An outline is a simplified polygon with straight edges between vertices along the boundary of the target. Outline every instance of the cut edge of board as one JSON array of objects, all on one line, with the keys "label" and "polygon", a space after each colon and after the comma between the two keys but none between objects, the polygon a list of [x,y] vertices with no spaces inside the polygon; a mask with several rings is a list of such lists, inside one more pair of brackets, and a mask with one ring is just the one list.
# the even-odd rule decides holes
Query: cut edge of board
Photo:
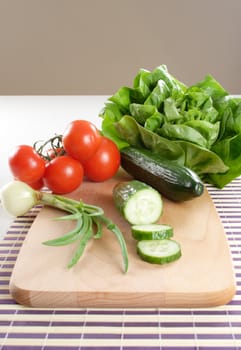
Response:
[{"label": "cut edge of board", "polygon": [[236,290],[236,285],[234,279],[232,284],[226,289],[213,292],[183,293],[177,293],[173,292],[169,293],[163,292],[113,292],[100,291],[95,294],[95,299],[91,298],[89,291],[77,291],[73,293],[66,291],[47,293],[44,291],[34,291],[26,290],[17,285],[12,281],[10,281],[10,293],[16,302],[25,306],[34,307],[44,307],[48,308],[57,307],[66,307],[70,308],[81,307],[127,308],[136,308],[141,306],[145,308],[156,307],[169,307],[184,308],[212,307],[224,305],[231,301],[235,294]]}]

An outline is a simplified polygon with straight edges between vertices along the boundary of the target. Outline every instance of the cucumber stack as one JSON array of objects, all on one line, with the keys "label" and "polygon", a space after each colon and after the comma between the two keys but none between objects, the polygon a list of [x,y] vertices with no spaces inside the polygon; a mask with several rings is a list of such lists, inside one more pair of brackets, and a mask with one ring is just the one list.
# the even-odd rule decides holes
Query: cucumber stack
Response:
[{"label": "cucumber stack", "polygon": [[157,191],[149,185],[137,180],[133,180],[117,184],[114,188],[113,193],[114,203],[121,214],[131,225],[131,230],[133,238],[137,240],[137,252],[141,259],[150,263],[159,264],[163,264],[175,261],[181,257],[181,249],[180,244],[171,238],[173,235],[173,228],[169,225],[156,223],[162,215],[163,209],[163,203],[162,198],[158,191]]}]

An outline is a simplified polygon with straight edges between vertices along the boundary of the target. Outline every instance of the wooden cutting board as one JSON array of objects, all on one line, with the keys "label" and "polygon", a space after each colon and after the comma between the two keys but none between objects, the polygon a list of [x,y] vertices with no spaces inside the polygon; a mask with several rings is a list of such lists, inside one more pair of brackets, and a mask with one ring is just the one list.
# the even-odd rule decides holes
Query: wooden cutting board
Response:
[{"label": "wooden cutting board", "polygon": [[164,199],[164,210],[160,222],[172,225],[174,229],[174,237],[182,246],[182,257],[177,261],[162,266],[150,264],[141,260],[136,253],[136,242],[131,236],[130,226],[119,214],[113,205],[112,188],[117,182],[130,179],[127,174],[120,172],[115,178],[103,183],[84,182],[76,192],[71,193],[71,197],[77,199],[82,198],[85,202],[101,206],[105,212],[121,229],[125,237],[129,254],[129,269],[127,273],[123,273],[122,257],[118,243],[114,235],[106,230],[101,239],[93,241],[77,265],[70,269],[66,267],[76,247],[75,244],[61,247],[44,246],[42,242],[59,236],[72,228],[74,222],[60,222],[53,220],[58,216],[62,216],[63,212],[56,209],[44,207],[40,212],[29,231],[21,249],[12,274],[10,285],[10,291],[14,299],[21,304],[34,307],[162,307],[205,307],[221,305],[230,301],[235,293],[235,284],[231,258],[224,230],[211,198],[206,189],[202,196],[187,202],[177,203]]}]

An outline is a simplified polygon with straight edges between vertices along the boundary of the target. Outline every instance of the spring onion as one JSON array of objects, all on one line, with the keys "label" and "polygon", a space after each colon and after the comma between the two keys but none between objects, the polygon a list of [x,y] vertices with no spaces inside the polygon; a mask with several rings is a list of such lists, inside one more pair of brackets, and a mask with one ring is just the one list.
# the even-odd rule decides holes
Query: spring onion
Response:
[{"label": "spring onion", "polygon": [[78,246],[71,260],[68,265],[69,268],[73,266],[78,262],[84,251],[87,244],[92,238],[98,239],[102,236],[103,228],[104,226],[113,233],[117,238],[121,248],[124,265],[124,272],[127,272],[128,268],[128,254],[125,241],[121,231],[111,220],[104,215],[103,209],[97,206],[84,203],[82,200],[78,201],[62,196],[42,191],[36,191],[26,184],[20,181],[12,181],[4,186],[1,191],[1,203],[4,209],[10,214],[14,216],[20,216],[25,214],[35,205],[40,204],[56,208],[69,213],[70,214],[57,218],[57,220],[74,220],[76,223],[75,228],[69,232],[55,239],[44,242],[42,243],[49,246],[55,246],[66,245],[78,241]]}]

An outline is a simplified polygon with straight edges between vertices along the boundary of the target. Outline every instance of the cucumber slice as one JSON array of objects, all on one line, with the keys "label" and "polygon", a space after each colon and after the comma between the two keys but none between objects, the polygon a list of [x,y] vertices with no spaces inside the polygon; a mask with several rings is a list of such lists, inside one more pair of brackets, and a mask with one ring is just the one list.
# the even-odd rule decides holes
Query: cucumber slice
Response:
[{"label": "cucumber slice", "polygon": [[173,235],[173,229],[171,226],[163,224],[151,224],[149,225],[133,225],[131,229],[132,235],[134,239],[139,240],[152,240],[167,239],[172,237]]},{"label": "cucumber slice", "polygon": [[153,190],[148,189],[144,189],[135,193],[129,200],[126,204],[124,211],[124,216],[129,223],[134,224],[148,224],[156,222],[159,218],[162,212],[162,203],[159,193]]},{"label": "cucumber slice", "polygon": [[162,213],[163,209],[163,203],[162,198],[159,192],[148,185],[140,181],[132,180],[132,181],[120,183],[115,186],[113,190],[113,196],[114,202],[117,208],[126,220],[132,225],[139,224],[143,225],[148,224],[152,224],[156,222],[160,217]]},{"label": "cucumber slice", "polygon": [[137,252],[141,259],[147,262],[155,264],[163,264],[172,262],[180,258],[181,256],[181,248],[178,242],[168,239],[164,239],[162,240],[143,240],[138,242],[137,247]]}]

